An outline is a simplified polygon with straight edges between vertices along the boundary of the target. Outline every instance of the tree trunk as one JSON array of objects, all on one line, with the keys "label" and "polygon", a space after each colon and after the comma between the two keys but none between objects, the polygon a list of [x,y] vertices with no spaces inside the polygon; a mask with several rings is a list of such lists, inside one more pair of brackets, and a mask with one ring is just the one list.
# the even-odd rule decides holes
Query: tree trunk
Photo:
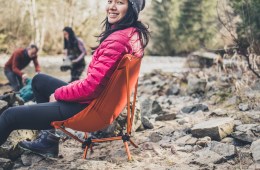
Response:
[{"label": "tree trunk", "polygon": [[39,22],[37,15],[37,5],[35,1],[36,0],[27,0],[28,6],[28,10],[30,14],[30,19],[31,25],[34,31],[31,41],[31,43],[38,45],[37,46],[41,47],[44,46],[40,43],[44,42],[42,40],[42,33],[40,29]]},{"label": "tree trunk", "polygon": [[76,1],[72,0],[67,0],[67,2],[66,6],[67,6],[65,14],[66,18],[65,19],[65,24],[63,25],[73,27],[75,9],[74,5],[75,6]]}]

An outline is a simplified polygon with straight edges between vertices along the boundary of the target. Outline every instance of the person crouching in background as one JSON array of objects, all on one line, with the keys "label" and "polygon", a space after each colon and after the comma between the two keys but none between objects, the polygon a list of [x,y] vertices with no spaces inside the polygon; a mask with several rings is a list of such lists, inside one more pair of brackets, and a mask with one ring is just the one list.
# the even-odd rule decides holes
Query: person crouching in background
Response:
[{"label": "person crouching in background", "polygon": [[31,61],[33,61],[35,68],[35,70],[38,74],[40,71],[40,66],[37,59],[38,47],[35,45],[33,44],[26,48],[20,48],[14,51],[14,52],[6,63],[4,67],[4,71],[5,75],[9,81],[10,84],[13,90],[17,92],[18,91],[22,88],[25,83],[25,80],[29,77],[21,70],[28,66]]}]

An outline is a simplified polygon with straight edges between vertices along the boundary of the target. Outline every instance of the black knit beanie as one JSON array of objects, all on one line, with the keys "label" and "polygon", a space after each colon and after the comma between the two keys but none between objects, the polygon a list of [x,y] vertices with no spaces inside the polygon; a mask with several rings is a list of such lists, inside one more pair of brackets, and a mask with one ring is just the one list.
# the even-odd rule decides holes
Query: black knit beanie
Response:
[{"label": "black knit beanie", "polygon": [[143,10],[145,6],[145,0],[129,0],[133,7],[135,14],[136,12],[137,18],[139,14],[139,12]]}]

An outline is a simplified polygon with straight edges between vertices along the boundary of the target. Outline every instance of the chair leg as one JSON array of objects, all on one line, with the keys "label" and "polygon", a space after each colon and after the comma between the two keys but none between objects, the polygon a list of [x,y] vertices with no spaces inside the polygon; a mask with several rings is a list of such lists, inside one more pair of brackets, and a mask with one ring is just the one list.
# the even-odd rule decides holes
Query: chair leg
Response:
[{"label": "chair leg", "polygon": [[138,146],[130,139],[129,138],[130,143],[136,148],[138,148]]},{"label": "chair leg", "polygon": [[84,151],[83,159],[86,159],[88,150],[89,147],[87,145]]},{"label": "chair leg", "polygon": [[93,146],[93,144],[91,144],[90,149],[91,149],[91,153],[94,153]]},{"label": "chair leg", "polygon": [[88,133],[86,131],[84,134],[84,139],[87,139],[88,137]]},{"label": "chair leg", "polygon": [[131,159],[131,155],[129,149],[128,144],[126,141],[124,143],[126,150],[129,162],[130,160],[131,162],[132,157]]}]

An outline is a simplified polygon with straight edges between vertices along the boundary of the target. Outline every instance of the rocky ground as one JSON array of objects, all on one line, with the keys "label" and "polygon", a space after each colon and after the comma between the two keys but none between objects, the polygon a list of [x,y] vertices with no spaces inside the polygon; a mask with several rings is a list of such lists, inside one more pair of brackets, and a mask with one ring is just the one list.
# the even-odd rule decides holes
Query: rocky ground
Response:
[{"label": "rocky ground", "polygon": [[[137,114],[134,127],[133,140],[138,144],[139,148],[130,147],[133,159],[130,163],[127,159],[122,141],[103,143],[94,147],[94,153],[89,155],[87,160],[81,159],[83,152],[81,145],[72,139],[60,142],[60,156],[56,159],[45,158],[28,152],[23,152],[14,146],[17,141],[35,136],[37,132],[27,131],[15,131],[4,146],[0,147],[0,166],[3,169],[144,169],[148,170],[159,169],[167,169],[194,170],[201,169],[206,170],[247,169],[252,170],[260,168],[260,81],[253,77],[249,77],[250,83],[246,83],[239,71],[237,72],[226,74],[213,67],[202,69],[195,68],[191,69],[186,68],[182,59],[155,59],[147,58],[144,63],[139,85],[138,102],[136,110]],[[108,129],[95,133],[96,136],[108,136],[120,133],[122,123],[125,114],[123,113]]]}]

